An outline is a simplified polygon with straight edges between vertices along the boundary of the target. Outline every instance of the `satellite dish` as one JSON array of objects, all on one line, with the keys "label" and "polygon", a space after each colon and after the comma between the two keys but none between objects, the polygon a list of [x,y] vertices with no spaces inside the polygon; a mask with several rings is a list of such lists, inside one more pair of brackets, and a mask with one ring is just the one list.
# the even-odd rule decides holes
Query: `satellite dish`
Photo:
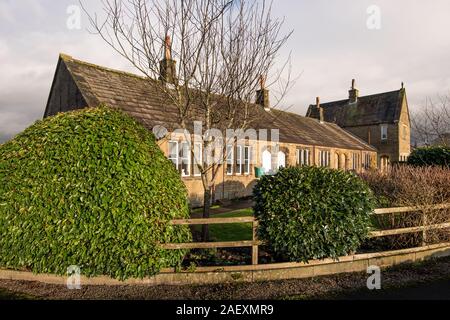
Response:
[{"label": "satellite dish", "polygon": [[160,140],[164,138],[168,135],[168,130],[164,127],[160,125],[156,125],[152,130],[152,131],[155,136],[157,140]]}]

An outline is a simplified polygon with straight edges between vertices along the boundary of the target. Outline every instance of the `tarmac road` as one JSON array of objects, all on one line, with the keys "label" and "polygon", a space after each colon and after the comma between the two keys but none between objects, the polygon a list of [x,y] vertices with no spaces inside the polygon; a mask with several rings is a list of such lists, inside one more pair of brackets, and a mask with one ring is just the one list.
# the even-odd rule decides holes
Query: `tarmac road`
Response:
[{"label": "tarmac road", "polygon": [[417,284],[413,286],[394,289],[371,291],[367,290],[341,295],[336,298],[339,300],[450,300],[450,279],[446,280],[442,280],[435,282]]}]

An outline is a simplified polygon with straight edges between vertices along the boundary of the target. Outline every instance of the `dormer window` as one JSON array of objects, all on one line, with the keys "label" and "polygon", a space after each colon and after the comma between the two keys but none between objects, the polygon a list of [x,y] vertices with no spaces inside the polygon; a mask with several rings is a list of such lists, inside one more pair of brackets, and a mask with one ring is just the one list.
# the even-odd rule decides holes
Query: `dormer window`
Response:
[{"label": "dormer window", "polygon": [[387,141],[388,139],[388,126],[386,125],[381,125],[381,140],[383,141]]}]

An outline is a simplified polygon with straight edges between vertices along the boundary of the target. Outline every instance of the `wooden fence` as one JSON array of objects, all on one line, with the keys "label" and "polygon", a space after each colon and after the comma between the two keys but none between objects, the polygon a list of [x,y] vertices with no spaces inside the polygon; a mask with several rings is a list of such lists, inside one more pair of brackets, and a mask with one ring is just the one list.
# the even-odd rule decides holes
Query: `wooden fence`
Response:
[{"label": "wooden fence", "polygon": [[[252,265],[258,265],[259,251],[259,246],[266,244],[264,241],[260,241],[257,237],[258,221],[253,217],[238,217],[234,218],[218,218],[171,220],[172,225],[206,225],[223,224],[252,223],[253,239],[248,241],[214,242],[175,243],[167,244],[163,244],[163,248],[169,250],[192,249],[210,249],[225,248],[248,247],[252,247]],[[441,210],[450,208],[450,204],[444,204],[431,206],[417,207],[384,208],[375,210],[373,215],[398,214],[405,214],[413,212],[422,212],[424,216],[422,225],[417,227],[404,228],[398,229],[374,231],[370,232],[369,237],[373,238],[412,233],[423,232],[423,238],[426,239],[426,233],[428,230],[445,229],[450,228],[450,222],[430,225],[427,224],[426,214],[430,211]]]}]

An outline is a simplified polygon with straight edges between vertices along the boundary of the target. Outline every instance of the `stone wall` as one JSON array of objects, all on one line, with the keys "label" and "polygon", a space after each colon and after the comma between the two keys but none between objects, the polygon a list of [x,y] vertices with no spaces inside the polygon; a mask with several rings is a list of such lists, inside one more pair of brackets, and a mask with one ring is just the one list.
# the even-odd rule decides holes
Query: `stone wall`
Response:
[{"label": "stone wall", "polygon": [[[368,165],[372,169],[377,168],[377,152],[332,148],[284,143],[280,143],[279,150],[285,153],[286,157],[286,166],[297,166],[297,149],[306,149],[310,150],[310,164],[319,166],[319,155],[320,151],[330,151],[330,167],[336,169],[349,170],[353,170],[353,159],[358,160],[356,172],[364,170],[363,163],[366,154],[371,156],[372,162]],[[235,173],[231,175],[227,175],[226,170],[226,166],[222,165],[218,171],[215,181],[215,185],[213,195],[213,201],[222,200],[229,200],[251,196],[255,185],[257,181],[255,174],[255,167],[262,167],[262,151],[266,149],[272,151],[270,147],[264,148],[255,147],[251,157],[256,160],[250,167],[250,173],[239,175]],[[204,189],[201,177],[188,176],[182,178],[187,188],[192,206],[197,207],[203,205],[203,199]],[[164,139],[159,142],[160,147],[168,157],[169,152],[168,140]],[[277,157],[272,154],[272,162],[274,168],[277,163]],[[358,154],[358,158],[353,156]]]}]

